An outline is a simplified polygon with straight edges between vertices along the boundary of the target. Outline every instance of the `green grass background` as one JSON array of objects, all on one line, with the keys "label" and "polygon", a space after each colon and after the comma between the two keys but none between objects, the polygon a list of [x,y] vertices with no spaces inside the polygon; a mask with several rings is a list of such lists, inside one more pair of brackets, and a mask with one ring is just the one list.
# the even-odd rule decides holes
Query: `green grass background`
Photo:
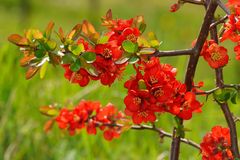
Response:
[{"label": "green grass background", "polygon": [[[157,134],[150,131],[127,131],[118,139],[108,142],[104,140],[100,132],[95,136],[89,136],[83,130],[81,134],[71,137],[59,131],[57,127],[47,134],[44,133],[42,128],[47,118],[41,115],[38,110],[39,106],[54,103],[65,103],[72,102],[76,105],[80,99],[98,100],[105,104],[111,102],[123,109],[124,108],[123,99],[126,95],[126,91],[123,87],[124,80],[128,79],[132,72],[131,67],[128,67],[123,79],[114,83],[111,88],[103,86],[96,82],[90,84],[88,87],[82,88],[77,85],[70,85],[68,81],[63,77],[63,72],[62,68],[48,67],[46,78],[42,80],[37,76],[32,79],[27,81],[24,76],[25,70],[19,66],[20,53],[16,47],[7,41],[7,36],[12,33],[19,33],[23,34],[24,30],[30,28],[39,28],[43,30],[48,22],[52,20],[56,23],[56,29],[61,25],[66,32],[70,30],[75,24],[80,22],[84,19],[88,19],[100,29],[100,18],[111,7],[114,17],[121,18],[129,18],[139,15],[144,15],[147,25],[147,31],[154,31],[162,42],[161,50],[189,48],[193,40],[197,37],[202,21],[204,13],[204,8],[191,5],[185,5],[176,13],[169,13],[169,6],[176,1],[170,0],[103,0],[33,0],[29,1],[30,8],[27,11],[21,0],[1,0],[0,7],[0,125],[0,160],[96,160],[145,160],[168,159],[170,144],[170,139],[165,138],[162,144]],[[186,127],[193,131],[186,133],[186,137],[192,139],[197,142],[200,142],[205,133],[210,130],[213,126],[218,124],[226,126],[222,113],[219,107],[214,103],[210,97],[209,101],[205,102],[204,98],[200,99],[205,103],[202,114],[195,114],[191,120],[184,123]],[[196,74],[195,83],[201,80],[205,82],[205,89],[210,89],[215,86],[214,72],[201,58]],[[226,83],[239,83],[239,62],[235,61],[232,50],[233,44],[226,43],[231,58],[228,66],[224,69],[225,79]],[[169,63],[178,68],[178,79],[183,81],[188,57],[172,57],[170,58],[161,58],[162,63]],[[199,152],[195,149],[182,143],[180,155],[180,160],[194,160],[201,159]],[[174,123],[172,115],[167,114],[160,116],[157,125],[167,131],[171,132]],[[240,115],[239,111],[240,109],[239,105],[231,105],[231,109],[236,115]],[[240,125],[237,123],[237,129],[240,133]],[[219,15],[223,15],[222,11],[218,11]],[[21,8],[25,8],[24,12]]]}]

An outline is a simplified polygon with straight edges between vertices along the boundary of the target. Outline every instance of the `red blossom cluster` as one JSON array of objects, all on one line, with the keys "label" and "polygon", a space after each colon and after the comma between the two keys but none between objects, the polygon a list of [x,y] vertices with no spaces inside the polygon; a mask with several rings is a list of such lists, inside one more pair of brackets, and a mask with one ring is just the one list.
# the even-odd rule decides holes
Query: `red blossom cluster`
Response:
[{"label": "red blossom cluster", "polygon": [[86,70],[82,67],[76,72],[71,71],[70,64],[62,65],[65,69],[65,77],[73,83],[78,83],[81,87],[85,86],[89,83],[90,79],[95,80],[100,80],[103,85],[110,85],[114,82],[116,78],[119,78],[124,69],[127,64],[127,61],[121,63],[117,63],[122,57],[125,52],[121,44],[126,40],[135,43],[137,43],[138,38],[141,34],[137,26],[137,22],[135,22],[140,20],[138,19],[131,19],[127,20],[117,19],[112,19],[111,14],[101,20],[103,21],[102,25],[108,28],[108,30],[106,34],[105,32],[104,38],[107,39],[105,43],[98,43],[93,45],[85,41],[81,38],[76,45],[80,45],[84,46],[84,52],[92,52],[96,54],[96,60],[92,64],[93,68],[97,74],[96,75],[92,75]]},{"label": "red blossom cluster", "polygon": [[204,137],[202,143],[200,144],[201,148],[202,158],[204,160],[232,160],[234,159],[232,153],[230,149],[231,145],[230,137],[230,133],[229,128],[224,128],[220,126],[216,126],[212,128],[211,132],[207,133]]},{"label": "red blossom cluster", "polygon": [[227,39],[231,40],[231,41],[236,43],[236,45],[234,49],[234,51],[236,54],[236,59],[239,60],[240,60],[240,25],[240,4],[239,0],[229,0],[227,4],[231,11],[231,13],[228,18],[228,23],[227,21],[224,25],[224,32],[221,38],[221,42],[225,41]]},{"label": "red blossom cluster", "polygon": [[68,130],[70,135],[73,135],[78,131],[84,128],[86,128],[88,134],[96,134],[97,132],[97,127],[104,132],[103,134],[105,139],[110,141],[114,138],[116,138],[120,136],[121,131],[121,127],[115,125],[116,121],[121,119],[125,117],[124,116],[122,112],[118,111],[114,105],[110,104],[106,105],[105,107],[101,107],[101,104],[98,102],[86,101],[82,100],[75,108],[71,110],[66,108],[61,109],[59,114],[55,119],[58,124],[59,128]]},{"label": "red blossom cluster", "polygon": [[208,62],[209,66],[215,69],[221,67],[225,66],[228,63],[229,57],[227,53],[227,49],[222,46],[220,46],[213,40],[206,40],[204,44],[201,53],[201,57],[202,55],[207,62]]},{"label": "red blossom cluster", "polygon": [[153,57],[148,61],[142,61],[137,68],[135,65],[136,75],[125,83],[125,86],[128,90],[128,94],[124,100],[126,107],[125,111],[126,115],[132,116],[132,119],[135,124],[139,124],[143,122],[153,122],[157,119],[155,113],[168,112],[181,118],[187,120],[191,118],[193,112],[200,112],[202,105],[197,101],[194,93],[186,91],[186,85],[176,80],[176,68],[174,68],[170,65],[166,64],[161,64],[158,58]]}]

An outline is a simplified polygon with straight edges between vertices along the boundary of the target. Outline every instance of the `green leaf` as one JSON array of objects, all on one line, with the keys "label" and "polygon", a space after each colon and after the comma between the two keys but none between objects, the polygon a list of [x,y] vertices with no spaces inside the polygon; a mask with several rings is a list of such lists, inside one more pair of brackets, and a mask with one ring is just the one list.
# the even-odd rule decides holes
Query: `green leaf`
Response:
[{"label": "green leaf", "polygon": [[95,68],[95,67],[90,64],[86,64],[84,67],[84,69],[86,69],[89,74],[96,77],[100,74],[98,72]]},{"label": "green leaf", "polygon": [[62,57],[62,60],[63,64],[70,64],[74,62],[74,58],[72,54],[70,53],[66,54]]},{"label": "green leaf", "polygon": [[82,52],[86,51],[84,50],[84,46],[82,43],[78,45],[69,45],[68,49],[75,55],[77,55],[77,56],[81,54],[81,52]]},{"label": "green leaf", "polygon": [[83,52],[81,56],[85,59],[87,63],[93,63],[96,59],[96,54],[93,52],[84,52],[84,54]]},{"label": "green leaf", "polygon": [[149,40],[157,40],[157,39],[156,35],[152,32],[149,32],[148,35]]},{"label": "green leaf", "polygon": [[109,38],[109,36],[101,36],[97,43],[100,44],[104,44],[108,42]]},{"label": "green leaf", "polygon": [[224,89],[219,89],[217,90],[213,93],[214,99],[221,103],[225,103],[226,101],[230,99],[231,95],[231,92],[234,90]]},{"label": "green leaf", "polygon": [[139,61],[139,57],[135,56],[133,56],[128,60],[129,64],[133,64]]},{"label": "green leaf", "polygon": [[143,48],[136,54],[139,55],[147,55],[152,54],[156,52],[156,49],[154,48]]},{"label": "green leaf", "polygon": [[146,28],[146,24],[145,23],[141,23],[139,27],[140,32],[143,33],[144,32]]},{"label": "green leaf", "polygon": [[48,65],[48,61],[44,61],[46,62],[41,66],[40,71],[40,79],[43,79],[45,75]]},{"label": "green leaf", "polygon": [[59,110],[58,110],[54,107],[50,105],[51,106],[43,106],[39,108],[39,111],[43,114],[47,116],[54,117],[52,116],[57,116],[59,114]]},{"label": "green leaf", "polygon": [[52,51],[55,50],[55,49],[57,45],[57,43],[56,42],[52,40],[48,40],[46,43],[47,49]]},{"label": "green leaf", "polygon": [[157,40],[152,40],[149,42],[151,47],[157,48],[162,44]]},{"label": "green leaf", "polygon": [[43,58],[44,57],[46,53],[45,50],[41,49],[39,49],[35,51],[34,54],[37,58]]},{"label": "green leaf", "polygon": [[238,92],[236,91],[234,91],[231,96],[231,101],[233,104],[237,104],[237,98]]},{"label": "green leaf", "polygon": [[136,43],[134,43],[128,40],[124,40],[126,41],[123,41],[122,46],[125,51],[129,53],[136,53],[138,49],[138,44]]},{"label": "green leaf", "polygon": [[76,61],[70,65],[70,67],[71,71],[76,72],[81,68],[81,63],[80,59],[76,59]]}]

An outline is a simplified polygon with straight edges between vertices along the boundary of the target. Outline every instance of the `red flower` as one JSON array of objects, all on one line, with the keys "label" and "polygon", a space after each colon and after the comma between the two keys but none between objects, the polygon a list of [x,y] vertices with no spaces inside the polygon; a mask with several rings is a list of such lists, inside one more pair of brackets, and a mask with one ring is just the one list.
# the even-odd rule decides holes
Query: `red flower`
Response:
[{"label": "red flower", "polygon": [[240,60],[240,42],[238,45],[234,47],[234,51],[236,54],[236,59],[239,60]]},{"label": "red flower", "polygon": [[110,141],[114,138],[118,138],[120,135],[118,131],[114,129],[110,128],[110,129],[105,130],[103,134],[103,135],[106,140]]},{"label": "red flower", "polygon": [[220,126],[216,126],[212,128],[211,132],[207,133],[204,137],[202,143],[200,144],[202,157],[203,160],[232,160],[234,159],[232,153],[230,149],[231,148],[230,133],[229,129],[228,128],[224,128]]},{"label": "red flower", "polygon": [[196,98],[195,94],[191,92],[187,92],[184,97],[184,99],[185,99],[183,103],[180,107],[180,112],[178,114],[179,117],[185,120],[188,120],[192,118],[192,113],[195,112],[201,112],[201,106],[202,106],[196,99]]},{"label": "red flower", "polygon": [[133,24],[133,18],[132,18],[128,20],[118,19],[119,20],[108,19],[104,17],[102,20],[103,21],[102,25],[107,27],[107,28],[112,30],[113,31],[117,32],[121,32],[126,28],[131,27]]},{"label": "red flower", "polygon": [[100,44],[96,45],[95,50],[96,54],[102,55],[101,56],[105,59],[110,59],[115,60],[119,59],[122,55],[122,51],[118,48],[120,47],[118,46],[112,42],[108,42],[107,44]]},{"label": "red flower", "polygon": [[75,72],[71,71],[70,69],[70,65],[68,64],[63,64],[65,65],[61,65],[63,66],[65,70],[65,75],[64,73],[65,78],[69,80],[72,83],[77,83],[82,87],[86,86],[89,82],[90,80],[89,76],[90,77],[89,73],[84,69],[82,67],[79,71]]},{"label": "red flower", "polygon": [[99,73],[99,77],[102,84],[105,85],[111,85],[115,80],[117,78],[121,76],[121,74],[125,68],[125,64],[118,65],[114,63],[115,62],[110,59],[106,59],[102,57],[98,56],[95,62],[93,64],[95,68],[96,68]]},{"label": "red flower", "polygon": [[118,40],[118,45],[121,45],[124,40],[128,40],[134,43],[137,43],[137,40],[140,35],[140,32],[138,28],[128,28],[124,29],[120,36],[119,36],[117,40]]},{"label": "red flower", "polygon": [[217,68],[225,66],[228,63],[229,57],[227,53],[227,49],[215,43],[214,43],[210,45],[207,51],[203,56],[204,58],[212,68]]},{"label": "red flower", "polygon": [[172,12],[176,12],[178,9],[179,11],[180,5],[179,3],[176,3],[172,5],[171,6],[169,11]]},{"label": "red flower", "polygon": [[[240,41],[240,37],[238,33],[240,30],[240,23],[238,18],[235,18],[237,17],[233,14],[232,13],[229,17],[229,21],[228,22],[224,24],[224,28],[225,30],[221,38],[221,42],[225,41],[226,39],[230,39],[231,41],[236,42]],[[238,21],[235,20],[238,19]]]}]

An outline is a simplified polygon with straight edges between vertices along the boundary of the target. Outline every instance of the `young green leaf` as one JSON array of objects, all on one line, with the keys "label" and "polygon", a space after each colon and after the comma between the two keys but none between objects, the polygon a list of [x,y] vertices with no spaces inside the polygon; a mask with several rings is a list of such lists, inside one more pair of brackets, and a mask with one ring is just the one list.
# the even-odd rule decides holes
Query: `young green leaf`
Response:
[{"label": "young green leaf", "polygon": [[73,54],[78,56],[78,55],[82,54],[80,53],[86,51],[84,49],[84,45],[82,43],[78,45],[69,45],[68,48]]},{"label": "young green leaf", "polygon": [[96,54],[93,52],[84,52],[84,54],[83,52],[81,56],[85,59],[87,63],[93,63],[96,59]]},{"label": "young green leaf", "polygon": [[128,40],[124,40],[126,41],[123,41],[122,46],[125,51],[129,53],[136,53],[138,50],[138,44],[136,43],[134,43]]},{"label": "young green leaf", "polygon": [[45,75],[48,65],[48,61],[44,61],[46,62],[41,66],[40,71],[40,79],[43,79]]},{"label": "young green leaf", "polygon": [[137,56],[133,56],[128,60],[129,64],[133,64],[139,61],[139,57]]},{"label": "young green leaf", "polygon": [[80,59],[76,59],[76,61],[70,65],[70,67],[71,71],[76,72],[81,68],[81,63]]},{"label": "young green leaf", "polygon": [[156,52],[156,49],[154,48],[143,48],[136,54],[139,55],[147,55],[152,54]]}]

